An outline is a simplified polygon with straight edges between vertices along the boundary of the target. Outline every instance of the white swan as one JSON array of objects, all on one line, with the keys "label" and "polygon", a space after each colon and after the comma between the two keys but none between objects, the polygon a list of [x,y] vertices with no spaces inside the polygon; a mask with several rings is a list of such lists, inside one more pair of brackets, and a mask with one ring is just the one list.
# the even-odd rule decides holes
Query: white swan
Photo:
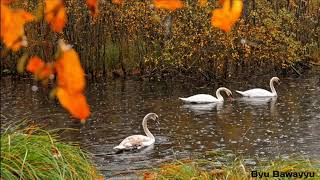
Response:
[{"label": "white swan", "polygon": [[185,98],[178,98],[185,102],[190,103],[210,103],[219,102],[223,102],[224,100],[223,96],[219,93],[222,91],[224,91],[226,92],[228,96],[232,96],[232,92],[228,89],[224,87],[221,87],[217,89],[216,94],[217,98],[212,96],[213,95],[205,94],[199,94],[195,95]]},{"label": "white swan", "polygon": [[272,77],[270,81],[270,84],[271,92],[264,89],[258,88],[252,89],[245,91],[235,91],[238,93],[246,97],[277,97],[277,93],[274,87],[274,82],[280,84],[280,79],[277,77]]},{"label": "white swan", "polygon": [[147,136],[141,135],[133,135],[126,138],[117,146],[113,148],[116,150],[127,150],[140,149],[143,147],[149,146],[155,143],[155,138],[151,133],[147,127],[147,120],[152,119],[152,120],[156,120],[158,117],[158,115],[154,113],[148,113],[143,119],[142,124],[144,131]]}]

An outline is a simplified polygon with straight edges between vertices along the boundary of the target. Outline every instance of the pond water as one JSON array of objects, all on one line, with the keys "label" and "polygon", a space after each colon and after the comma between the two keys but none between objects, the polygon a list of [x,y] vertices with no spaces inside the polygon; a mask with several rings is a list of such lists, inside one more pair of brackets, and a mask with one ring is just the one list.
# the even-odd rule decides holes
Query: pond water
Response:
[{"label": "pond water", "polygon": [[[164,162],[176,159],[192,157],[198,154],[217,149],[224,150],[230,150],[235,153],[250,157],[260,157],[275,158],[279,156],[286,156],[293,153],[303,154],[314,159],[320,159],[320,86],[319,77],[292,79],[281,79],[281,85],[276,87],[279,97],[275,99],[264,99],[252,100],[242,98],[233,91],[237,89],[244,90],[255,87],[259,87],[269,89],[269,77],[265,77],[258,80],[247,82],[227,83],[222,85],[231,89],[234,94],[234,100],[225,102],[221,104],[197,105],[185,105],[178,98],[200,93],[209,93],[215,95],[216,86],[200,87],[191,82],[184,83],[146,82],[127,80],[120,80],[105,82],[88,83],[86,93],[93,114],[85,125],[75,123],[66,111],[60,107],[58,103],[48,99],[48,90],[39,86],[38,91],[32,91],[32,86],[38,84],[31,79],[13,80],[5,78],[1,78],[1,121],[17,121],[25,119],[35,121],[49,128],[73,128],[77,130],[62,134],[62,138],[78,142],[91,153],[96,154],[94,158],[100,171],[107,177],[132,177],[135,171],[154,167]],[[150,131],[155,135],[156,139],[155,145],[140,152],[117,154],[113,154],[113,148],[127,136],[135,134],[144,134],[141,125],[142,119],[148,112],[156,112],[159,116],[159,124],[152,121],[148,123]]]}]

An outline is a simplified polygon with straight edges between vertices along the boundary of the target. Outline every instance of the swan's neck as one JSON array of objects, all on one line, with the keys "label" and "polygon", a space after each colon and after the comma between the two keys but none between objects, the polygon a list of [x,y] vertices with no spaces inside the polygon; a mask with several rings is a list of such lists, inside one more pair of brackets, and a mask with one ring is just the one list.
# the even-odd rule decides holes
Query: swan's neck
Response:
[{"label": "swan's neck", "polygon": [[277,93],[274,87],[274,79],[271,79],[270,81],[270,85],[271,91],[273,95],[277,96]]},{"label": "swan's neck", "polygon": [[221,96],[221,91],[225,89],[218,88],[220,89],[217,89],[216,94],[218,100],[220,101],[224,101],[224,99],[222,95]]},{"label": "swan's neck", "polygon": [[148,118],[146,116],[143,120],[142,124],[144,131],[147,136],[148,137],[152,139],[156,139],[154,137],[149,130],[147,126],[147,122]]}]

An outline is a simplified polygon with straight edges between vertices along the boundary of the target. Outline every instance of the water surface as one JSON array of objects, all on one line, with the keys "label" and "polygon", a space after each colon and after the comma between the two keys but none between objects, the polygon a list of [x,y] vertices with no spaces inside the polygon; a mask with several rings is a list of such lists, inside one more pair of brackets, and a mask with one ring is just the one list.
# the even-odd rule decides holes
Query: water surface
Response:
[{"label": "water surface", "polygon": [[[32,86],[38,84],[31,79],[13,80],[6,78],[1,78],[1,121],[18,121],[24,119],[32,120],[40,123],[48,128],[74,128],[78,130],[62,134],[63,138],[78,142],[91,153],[96,154],[95,159],[99,170],[107,177],[125,177],[137,171],[156,166],[163,162],[190,157],[212,150],[231,150],[235,153],[242,154],[249,157],[258,157],[275,158],[279,156],[286,156],[292,153],[304,154],[314,159],[320,159],[320,86],[319,79],[315,77],[296,79],[281,79],[282,84],[276,87],[279,97],[275,99],[266,98],[255,100],[243,98],[235,94],[234,90],[244,90],[255,87],[260,87],[268,89],[269,79],[265,77],[258,81],[223,84],[234,92],[234,100],[218,104],[199,105],[183,104],[178,98],[200,93],[206,93],[215,94],[216,87],[195,86],[192,82],[184,83],[147,82],[125,80],[102,82],[88,83],[86,91],[92,114],[88,122],[84,125],[74,123],[68,113],[59,106],[58,102],[52,101],[47,97],[49,90],[39,86],[38,91],[32,91]],[[160,124],[150,121],[149,128],[156,138],[156,142],[154,146],[141,152],[120,154],[114,155],[113,147],[120,143],[122,139],[130,135],[143,133],[141,125],[142,118],[149,112],[154,112],[158,114]]]}]

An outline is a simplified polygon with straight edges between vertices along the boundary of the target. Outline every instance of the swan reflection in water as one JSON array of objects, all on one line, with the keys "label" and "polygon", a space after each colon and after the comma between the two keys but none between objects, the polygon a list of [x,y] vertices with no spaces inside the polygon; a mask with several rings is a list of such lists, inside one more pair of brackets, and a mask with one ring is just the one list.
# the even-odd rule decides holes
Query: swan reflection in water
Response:
[{"label": "swan reflection in water", "polygon": [[[243,98],[239,98],[238,101],[248,105],[252,106],[253,110],[257,111],[261,108],[262,108],[261,110],[265,111],[264,108],[264,107],[269,105],[270,103],[270,110],[271,114],[275,115],[276,105],[277,97],[257,97],[253,98],[247,97],[241,97]],[[260,108],[257,108],[258,107]]]},{"label": "swan reflection in water", "polygon": [[242,97],[238,99],[239,101],[244,103],[247,104],[258,106],[262,106],[266,105],[271,102],[271,104],[276,102],[277,98],[278,97],[257,97],[253,98],[247,97]]},{"label": "swan reflection in water", "polygon": [[204,114],[211,113],[214,108],[216,108],[218,111],[222,109],[223,105],[223,103],[210,103],[206,104],[187,104],[180,106],[185,109],[189,109],[195,113],[199,115]]}]

